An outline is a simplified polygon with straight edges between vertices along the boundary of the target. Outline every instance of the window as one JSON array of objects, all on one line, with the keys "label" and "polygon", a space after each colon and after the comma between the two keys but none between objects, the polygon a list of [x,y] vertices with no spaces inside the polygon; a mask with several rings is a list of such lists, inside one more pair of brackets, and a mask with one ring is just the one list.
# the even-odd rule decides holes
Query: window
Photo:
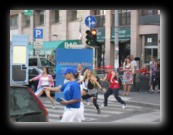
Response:
[{"label": "window", "polygon": [[30,26],[30,16],[25,16],[26,18],[26,25],[27,27]]},{"label": "window", "polygon": [[55,23],[58,22],[60,22],[60,11],[58,10],[53,11],[55,12],[55,17],[54,15],[55,19]]},{"label": "window", "polygon": [[43,25],[45,20],[44,19],[44,12],[45,14],[44,10],[41,10],[40,13],[40,25]]},{"label": "window", "polygon": [[14,16],[10,16],[10,29],[14,29],[18,28],[18,15],[12,15]]},{"label": "window", "polygon": [[158,54],[158,49],[156,48],[145,48],[144,51],[145,56],[144,61],[145,63],[149,63],[153,57],[157,58]]},{"label": "window", "polygon": [[157,46],[158,44],[158,35],[156,34],[149,34],[151,35],[146,35],[145,38],[145,46]]},{"label": "window", "polygon": [[51,62],[44,58],[40,58],[41,64],[41,66],[54,66]]},{"label": "window", "polygon": [[72,21],[76,20],[80,20],[80,19],[82,15],[82,14],[81,10],[72,10]]},{"label": "window", "polygon": [[30,58],[29,61],[29,66],[37,66],[37,58],[32,58],[34,59]]},{"label": "window", "polygon": [[119,23],[120,27],[122,25],[130,25],[130,11],[126,10],[119,10],[118,13],[119,11],[118,17],[119,15]]},{"label": "window", "polygon": [[106,10],[94,10],[94,17],[96,18],[97,22],[96,26],[95,27],[95,28],[104,27],[105,27],[105,18]]},{"label": "window", "polygon": [[158,14],[158,10],[141,10],[140,13],[141,16],[156,15]]}]

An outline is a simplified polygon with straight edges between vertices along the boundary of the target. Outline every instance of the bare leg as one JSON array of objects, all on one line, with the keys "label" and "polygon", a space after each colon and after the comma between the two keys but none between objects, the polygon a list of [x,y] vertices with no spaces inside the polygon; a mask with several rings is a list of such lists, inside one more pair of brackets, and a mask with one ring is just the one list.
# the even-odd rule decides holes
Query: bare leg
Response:
[{"label": "bare leg", "polygon": [[40,97],[43,93],[43,91],[42,91],[36,96]]},{"label": "bare leg", "polygon": [[124,94],[122,95],[126,95],[126,84],[123,84]]},{"label": "bare leg", "polygon": [[45,92],[47,97],[48,97],[52,104],[54,104],[54,100],[50,95],[50,90],[46,90]]},{"label": "bare leg", "polygon": [[128,84],[128,93],[127,91],[126,95],[129,95],[131,86],[131,84]]}]

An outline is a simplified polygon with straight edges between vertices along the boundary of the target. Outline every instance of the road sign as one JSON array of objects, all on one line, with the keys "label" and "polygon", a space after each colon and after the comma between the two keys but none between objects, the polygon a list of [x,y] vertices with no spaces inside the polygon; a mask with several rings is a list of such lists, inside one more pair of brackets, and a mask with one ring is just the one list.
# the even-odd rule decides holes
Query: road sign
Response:
[{"label": "road sign", "polygon": [[86,16],[85,22],[86,26],[90,27],[88,28],[94,28],[92,27],[96,26],[97,21],[95,17],[93,16],[88,16],[87,18]]},{"label": "road sign", "polygon": [[43,29],[34,29],[34,38],[37,39],[42,39],[43,37]]},{"label": "road sign", "polygon": [[34,40],[34,47],[35,49],[40,48],[42,48],[43,44],[43,40],[41,39],[39,40],[38,38],[35,42]]},{"label": "road sign", "polygon": [[24,10],[24,15],[28,16],[32,16],[33,14],[33,10]]}]

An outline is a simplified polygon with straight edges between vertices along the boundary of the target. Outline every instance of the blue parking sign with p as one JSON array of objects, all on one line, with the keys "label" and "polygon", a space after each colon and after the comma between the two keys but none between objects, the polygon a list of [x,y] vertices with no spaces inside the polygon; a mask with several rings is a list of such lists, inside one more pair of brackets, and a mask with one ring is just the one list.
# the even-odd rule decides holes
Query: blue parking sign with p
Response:
[{"label": "blue parking sign with p", "polygon": [[34,29],[34,38],[37,39],[42,39],[43,37],[43,29]]}]

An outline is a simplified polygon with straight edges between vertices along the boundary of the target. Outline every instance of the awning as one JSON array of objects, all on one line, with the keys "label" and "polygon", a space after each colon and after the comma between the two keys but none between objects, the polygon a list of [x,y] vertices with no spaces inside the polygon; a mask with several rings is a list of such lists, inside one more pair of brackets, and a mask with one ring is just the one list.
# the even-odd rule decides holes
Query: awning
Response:
[{"label": "awning", "polygon": [[[119,42],[126,42],[130,40],[129,38],[124,38],[120,39],[119,37]],[[114,40],[116,39],[111,39],[112,42],[116,41]]]},{"label": "awning", "polygon": [[[56,51],[56,48],[65,48],[66,45],[70,44],[74,45],[73,44],[75,45],[80,44],[79,40],[62,40],[58,41],[44,41],[43,44],[42,48],[38,49],[35,49],[36,52],[39,52],[40,55],[53,55],[55,49]],[[29,54],[32,55],[33,55],[33,45],[28,45],[29,49]]]},{"label": "awning", "polygon": [[[46,55],[44,54],[48,55],[52,55],[54,51],[60,44],[64,43],[65,40],[61,41],[58,41],[46,42],[47,41],[43,42],[43,44],[42,48],[38,49],[35,49],[36,53],[38,50],[40,55]],[[33,53],[33,45],[28,45],[29,47],[29,54],[32,55]]]}]

